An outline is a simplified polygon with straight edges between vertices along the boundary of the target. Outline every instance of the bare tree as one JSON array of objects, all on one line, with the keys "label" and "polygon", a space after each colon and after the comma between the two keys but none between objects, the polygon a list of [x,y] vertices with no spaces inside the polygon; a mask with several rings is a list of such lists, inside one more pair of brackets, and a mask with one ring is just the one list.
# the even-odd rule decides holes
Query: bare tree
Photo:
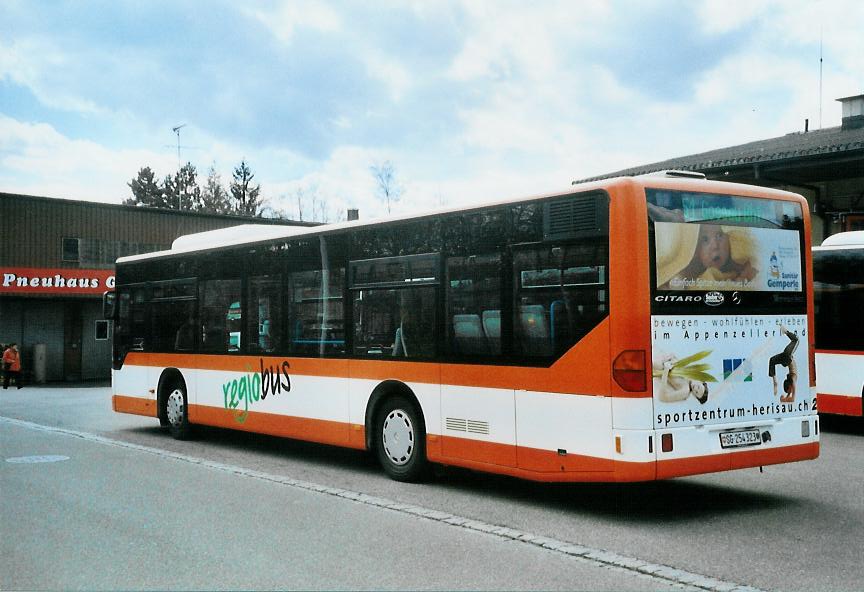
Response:
[{"label": "bare tree", "polygon": [[334,218],[327,199],[321,193],[318,188],[317,184],[313,183],[303,187],[297,187],[294,191],[293,198],[296,203],[297,219],[301,221],[305,220],[328,223]]},{"label": "bare tree", "polygon": [[303,208],[304,192],[303,188],[297,188],[295,192],[296,202],[297,200],[297,206],[298,220],[303,222]]},{"label": "bare tree", "polygon": [[394,167],[390,160],[374,164],[369,168],[377,184],[378,197],[385,201],[389,215],[391,212],[391,204],[397,202],[403,193],[403,189],[397,181]]}]

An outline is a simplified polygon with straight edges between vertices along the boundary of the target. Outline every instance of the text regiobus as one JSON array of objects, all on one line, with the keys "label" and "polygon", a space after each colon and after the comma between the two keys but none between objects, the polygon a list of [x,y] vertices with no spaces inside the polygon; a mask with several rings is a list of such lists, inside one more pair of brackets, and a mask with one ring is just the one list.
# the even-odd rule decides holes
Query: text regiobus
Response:
[{"label": "text regiobus", "polygon": [[245,239],[219,239],[220,232],[179,238],[170,251],[118,259],[114,317],[113,406],[116,411],[157,417],[178,439],[188,435],[191,424],[205,424],[374,451],[389,476],[406,481],[421,478],[432,462],[544,481],[639,481],[817,458],[820,449],[814,400],[809,225],[806,203],[799,195],[754,187],[659,175],[602,181],[578,186],[564,193],[376,222],[351,222],[311,228],[269,228],[267,238],[251,230]]}]

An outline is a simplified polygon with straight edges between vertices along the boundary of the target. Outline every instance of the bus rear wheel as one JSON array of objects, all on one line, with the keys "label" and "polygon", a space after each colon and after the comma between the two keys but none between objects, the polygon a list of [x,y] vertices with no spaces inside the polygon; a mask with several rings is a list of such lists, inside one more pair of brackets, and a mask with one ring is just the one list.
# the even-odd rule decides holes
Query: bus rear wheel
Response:
[{"label": "bus rear wheel", "polygon": [[375,427],[377,456],[382,467],[387,475],[394,480],[409,482],[422,480],[428,473],[429,465],[426,455],[425,441],[426,437],[422,414],[414,403],[405,397],[395,396],[384,402],[377,416]]},{"label": "bus rear wheel", "polygon": [[179,384],[174,384],[169,387],[165,403],[165,416],[169,432],[174,439],[182,440],[187,439],[191,431],[191,427],[188,421],[188,415],[187,396],[185,388]]}]

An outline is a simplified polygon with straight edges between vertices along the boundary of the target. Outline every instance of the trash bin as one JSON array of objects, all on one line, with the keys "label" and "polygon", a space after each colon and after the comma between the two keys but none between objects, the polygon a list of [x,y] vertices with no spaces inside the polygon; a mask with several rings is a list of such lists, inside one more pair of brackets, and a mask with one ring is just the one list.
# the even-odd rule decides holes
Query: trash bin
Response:
[{"label": "trash bin", "polygon": [[32,362],[33,382],[39,384],[44,384],[46,381],[46,345],[43,343],[38,343],[33,345],[33,358]]}]

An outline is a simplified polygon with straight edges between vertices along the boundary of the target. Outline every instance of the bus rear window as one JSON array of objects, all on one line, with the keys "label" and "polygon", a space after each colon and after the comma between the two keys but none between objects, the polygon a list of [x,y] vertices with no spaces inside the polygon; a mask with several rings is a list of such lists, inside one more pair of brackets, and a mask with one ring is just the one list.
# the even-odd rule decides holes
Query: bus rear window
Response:
[{"label": "bus rear window", "polygon": [[659,291],[737,291],[802,293],[804,286],[802,268],[801,236],[803,221],[800,204],[793,202],[710,194],[648,189],[647,193],[649,218],[652,223],[654,288]]}]

